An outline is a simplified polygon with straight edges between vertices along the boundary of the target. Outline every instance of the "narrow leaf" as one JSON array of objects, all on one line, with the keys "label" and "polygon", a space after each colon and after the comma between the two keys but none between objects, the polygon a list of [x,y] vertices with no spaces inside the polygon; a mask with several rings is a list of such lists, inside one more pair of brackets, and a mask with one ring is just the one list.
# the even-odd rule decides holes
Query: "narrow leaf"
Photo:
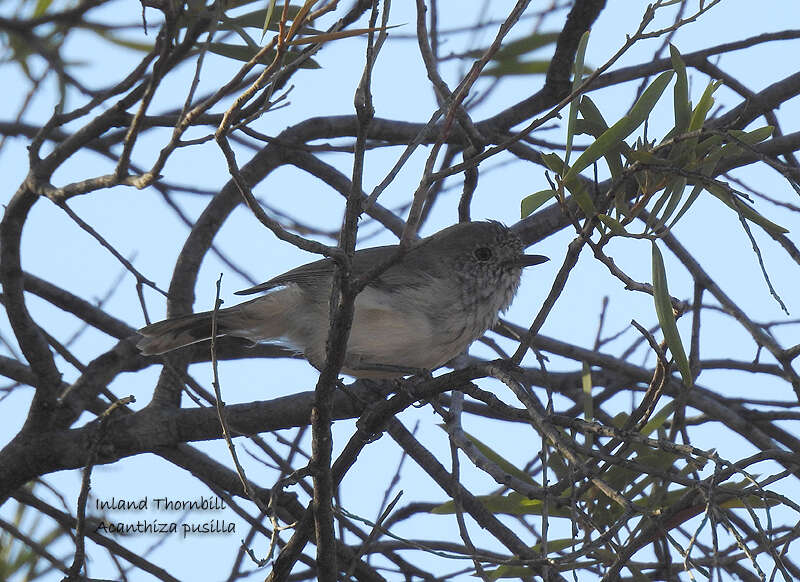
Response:
[{"label": "narrow leaf", "polygon": [[[536,567],[517,565],[502,565],[493,570],[484,570],[483,572],[488,580],[496,580],[506,578],[532,579],[541,573],[540,567]],[[575,545],[576,541],[574,538],[565,538],[561,539],[547,540],[547,550],[553,552],[559,552]],[[575,562],[560,562],[553,567],[560,572],[587,566],[587,562]],[[544,548],[544,544],[540,543],[531,548],[536,552],[542,552]]]},{"label": "narrow leaf", "polygon": [[508,60],[500,61],[497,65],[484,69],[482,74],[488,76],[499,77],[511,75],[520,75],[543,74],[547,73],[550,65],[550,60],[544,60],[518,61],[513,58]]},{"label": "narrow leaf", "polygon": [[663,258],[655,242],[652,243],[652,264],[654,300],[657,315],[666,344],[677,364],[685,385],[691,387],[693,383],[688,361],[678,331],[669,293]]},{"label": "narrow leaf", "polygon": [[670,166],[670,161],[657,156],[649,151],[642,149],[633,149],[626,156],[629,161],[637,161],[644,164],[659,166]]},{"label": "narrow leaf", "polygon": [[138,42],[115,36],[113,33],[98,29],[94,31],[100,36],[112,43],[122,47],[142,52],[150,52],[153,48],[153,43]]},{"label": "narrow leaf", "polygon": [[748,506],[752,508],[762,508],[773,507],[780,504],[780,501],[776,499],[765,499],[762,497],[755,495],[748,495],[742,498],[735,498],[721,502],[720,506],[727,509],[734,508],[747,508]]},{"label": "narrow leaf", "polygon": [[[235,17],[229,17],[219,23],[218,27],[222,30],[227,30],[235,26],[247,28],[258,28],[263,30],[265,22],[267,23],[267,29],[277,31],[281,14],[273,12],[270,16],[268,22],[266,20],[263,8],[245,13]],[[299,10],[298,6],[291,5],[288,9],[287,14],[289,20],[293,20]]]},{"label": "narrow leaf", "polygon": [[[513,492],[506,495],[484,495],[475,497],[486,509],[495,514],[516,515],[542,515],[544,502],[538,499],[530,499],[518,493]],[[449,515],[455,513],[456,509],[454,501],[448,501],[432,509],[430,513],[438,515]],[[555,507],[551,505],[548,509],[548,516],[553,517],[569,518],[573,515],[568,507]]]},{"label": "narrow leaf", "polygon": [[[573,175],[569,181],[563,180],[565,186],[573,196],[578,205],[587,217],[596,215],[597,211],[591,197],[584,186],[581,176]],[[543,161],[547,167],[560,176],[564,176],[566,167],[563,161],[557,154],[551,153],[542,156]]]},{"label": "narrow leaf", "polygon": [[[581,37],[576,54],[574,66],[574,72],[572,86],[572,91],[576,90],[582,82],[584,70],[584,58],[590,32],[587,30]],[[579,106],[580,96],[576,96],[570,103],[567,128],[567,133],[565,157],[565,163],[568,165],[572,149],[575,125]]]},{"label": "narrow leaf", "polygon": [[673,412],[675,407],[675,401],[673,400],[668,403],[654,415],[649,420],[639,432],[644,436],[649,436],[654,431],[662,427],[666,421]]},{"label": "narrow leaf", "polygon": [[[590,124],[591,130],[588,132],[596,138],[608,129],[608,125],[597,107],[591,99],[586,94],[581,98],[580,109],[581,114],[586,122]],[[618,148],[609,150],[606,154],[605,157],[612,179],[616,179],[621,176],[623,169],[620,153],[627,153],[630,149],[625,142],[621,142]],[[594,128],[600,129],[596,132]]]},{"label": "narrow leaf", "polygon": [[686,201],[674,219],[667,228],[671,229],[680,219],[696,200],[703,189],[703,184],[697,184],[693,189]]},{"label": "narrow leaf", "polygon": [[[493,59],[497,61],[516,58],[554,43],[558,40],[560,32],[546,32],[544,33],[534,34],[508,43],[498,50]],[[459,57],[475,59],[482,57],[485,53],[488,47],[484,47],[479,49],[468,51]]]},{"label": "narrow leaf", "polygon": [[565,166],[564,162],[558,154],[552,153],[542,154],[542,160],[549,169],[559,175],[563,175]]},{"label": "narrow leaf", "polygon": [[537,210],[541,206],[557,194],[553,189],[546,189],[548,190],[543,190],[530,195],[522,199],[521,204],[521,218],[525,218]]},{"label": "narrow leaf", "polygon": [[591,374],[591,369],[588,363],[584,361],[582,364],[582,372],[581,376],[582,384],[584,411],[584,419],[588,421],[592,421],[594,417],[593,401],[592,396],[592,390],[593,384]]},{"label": "narrow leaf", "polygon": [[[558,39],[560,32],[547,32],[535,34],[510,42],[501,48],[496,54],[496,58],[518,57],[555,43]],[[478,58],[484,54],[485,49],[476,54],[474,58]]]},{"label": "narrow leaf", "polygon": [[[261,3],[263,0],[228,0],[226,3],[226,8],[229,10],[242,7],[252,3],[257,2]],[[202,6],[203,3],[199,0],[192,2],[195,4]]]},{"label": "narrow leaf", "polygon": [[535,486],[538,484],[529,474],[518,468],[490,447],[472,435],[465,432],[466,436],[481,453],[501,468],[506,473],[514,476],[518,479]]},{"label": "narrow leaf", "polygon": [[669,187],[666,187],[654,205],[647,220],[647,226],[656,232],[663,221],[657,216],[662,207],[667,201],[671,194]]},{"label": "narrow leaf", "polygon": [[262,38],[270,28],[270,25],[276,26],[277,22],[273,23],[272,18],[274,11],[276,0],[268,0],[268,4],[262,27]]},{"label": "narrow leaf", "polygon": [[661,224],[666,224],[676,208],[682,197],[686,186],[687,180],[686,176],[675,176],[668,186],[668,188],[671,192],[671,196],[669,202],[665,208],[663,214],[660,218]]},{"label": "narrow leaf", "polygon": [[327,33],[323,33],[294,40],[287,43],[289,45],[299,45],[317,43],[322,43],[342,38],[346,38],[363,35],[373,32],[382,31],[397,27],[401,25],[392,25],[394,26],[353,29],[338,31]]},{"label": "narrow leaf", "polygon": [[748,132],[742,131],[730,131],[733,140],[721,148],[721,157],[729,157],[738,155],[744,151],[747,145],[751,146],[761,142],[770,137],[774,129],[774,126],[765,126]]},{"label": "narrow leaf", "polygon": [[[209,43],[209,51],[224,57],[240,61],[248,62],[261,50],[257,47],[253,47],[242,45],[237,45],[226,43]],[[258,63],[269,65],[274,59],[276,55],[276,51],[267,51],[261,58]],[[321,68],[319,64],[311,59],[307,59],[300,67],[310,69],[316,69]]]},{"label": "narrow leaf", "polygon": [[[224,57],[240,61],[247,62],[251,60],[259,52],[258,48],[242,45],[238,45],[227,43],[214,42],[209,44],[209,51]],[[262,64],[268,64],[272,62],[276,55],[276,50],[266,52],[258,61]]]},{"label": "narrow leaf", "polygon": [[693,131],[700,129],[705,121],[707,115],[714,103],[713,94],[720,85],[721,81],[710,82],[706,88],[700,100],[694,110],[692,114],[688,130]]},{"label": "narrow leaf", "polygon": [[747,132],[741,131],[732,131],[731,134],[735,136],[739,140],[749,145],[753,145],[761,142],[772,136],[774,130],[774,126],[768,125]]},{"label": "narrow leaf", "polygon": [[34,10],[33,15],[34,18],[38,18],[45,14],[52,4],[52,0],[37,0]]},{"label": "narrow leaf", "polygon": [[613,234],[624,236],[628,234],[624,227],[619,221],[612,217],[604,214],[598,214],[598,219],[606,226],[611,230]]},{"label": "narrow leaf", "polygon": [[703,159],[708,156],[713,155],[717,150],[721,150],[723,143],[723,139],[722,135],[712,135],[698,142],[698,138],[694,138],[686,141],[689,143],[694,143],[693,147],[696,159]]},{"label": "narrow leaf", "polygon": [[676,73],[676,83],[674,87],[674,107],[675,129],[677,133],[684,133],[689,125],[691,113],[691,107],[688,94],[688,82],[685,64],[682,59],[678,49],[670,43],[669,47],[673,69]]},{"label": "narrow leaf", "polygon": [[774,235],[788,234],[789,230],[767,219],[743,201],[734,202],[733,196],[726,187],[719,183],[705,184],[705,189],[724,203],[748,220],[760,226],[769,233]]},{"label": "narrow leaf", "polygon": [[611,127],[605,132],[579,156],[563,180],[567,183],[572,178],[617,145],[640,126],[646,119],[672,78],[673,72],[667,71],[658,76],[643,93],[634,105],[630,112]]}]

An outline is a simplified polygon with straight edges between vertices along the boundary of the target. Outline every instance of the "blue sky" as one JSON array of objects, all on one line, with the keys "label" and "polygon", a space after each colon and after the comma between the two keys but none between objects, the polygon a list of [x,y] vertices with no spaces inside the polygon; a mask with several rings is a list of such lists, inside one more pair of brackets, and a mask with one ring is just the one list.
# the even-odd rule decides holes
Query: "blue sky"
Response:
[{"label": "blue sky", "polygon": [[[188,230],[154,191],[119,187],[71,200],[70,207],[105,236],[147,276],[165,289]],[[767,291],[755,257],[735,215],[706,194],[678,226],[676,234],[715,279],[757,322],[787,319]],[[36,204],[23,236],[23,268],[87,299],[103,297],[122,273],[121,265],[54,205],[44,199]],[[586,347],[593,345],[602,297],[610,296],[606,334],[625,328],[632,318],[649,327],[656,323],[651,297],[626,291],[601,264],[585,252],[541,333]],[[252,282],[235,274],[211,254],[203,264],[196,290],[195,311],[212,307],[216,278],[223,272],[223,295],[228,305],[237,301],[232,292],[267,279],[314,257],[276,240],[242,207],[229,218],[216,243],[251,276]],[[316,57],[323,70],[297,73],[287,107],[265,115],[256,126],[270,136],[312,115],[351,115],[353,94],[363,65],[364,39],[335,42]],[[436,106],[413,39],[387,43],[376,66],[373,87],[376,116],[409,121],[426,121]],[[224,580],[246,526],[231,510],[218,513],[238,526],[236,535],[180,537],[135,536],[119,540],[142,553],[155,546],[150,557],[180,579]],[[681,30],[672,41],[683,53],[785,27],[800,10],[795,0],[774,0],[757,7],[744,0],[725,0],[705,17]],[[212,495],[202,484],[153,455],[143,455],[94,469],[93,492],[99,499],[169,497],[188,499]],[[317,372],[302,360],[250,360],[221,363],[223,394],[227,403],[263,400],[314,388]],[[333,231],[341,225],[342,197],[302,172],[287,166],[276,171],[254,189],[256,194],[274,208],[308,224]],[[491,159],[484,162],[472,210],[473,218],[495,218],[511,225],[519,219],[519,200],[547,186],[541,168]],[[362,470],[350,473],[343,484],[342,504],[349,510],[374,519],[401,453],[385,438],[365,450],[359,460]],[[797,41],[768,44],[723,56],[716,64],[756,91],[796,70]],[[529,270],[507,319],[528,326],[543,300],[574,232],[562,231],[536,246],[534,251],[552,257],[551,263]],[[214,142],[177,151],[163,171],[165,182],[198,185],[216,193],[229,178],[224,159]],[[646,1],[610,2],[591,33],[586,60],[591,65],[603,64],[638,25]],[[84,34],[70,44],[67,52],[82,63],[82,77],[99,88],[127,73],[133,54]],[[711,314],[705,320],[703,357],[753,358],[752,342],[728,318]],[[511,426],[498,431],[485,419],[469,418],[468,431],[487,439],[510,460],[522,464],[532,457],[540,444],[530,442],[530,428]],[[761,230],[753,228],[773,283],[794,317],[798,313],[797,270]],[[646,241],[618,240],[607,249],[628,274],[640,281],[650,281],[650,245]],[[539,75],[505,80],[492,98],[473,112],[477,121],[533,93],[543,81]],[[447,465],[450,443],[428,407],[404,412],[401,419],[408,428],[419,422],[418,437]],[[26,173],[26,141],[12,138],[0,155],[0,173],[4,178],[3,201],[9,199]],[[427,150],[419,150],[380,199],[389,208],[405,204],[417,185]],[[127,274],[104,308],[133,326],[144,324],[132,277]],[[5,442],[20,428],[33,391],[27,388],[15,391],[0,404],[0,442]],[[146,404],[160,369],[119,376],[110,387],[117,395],[136,395],[135,409]],[[78,154],[53,179],[57,185],[110,171],[112,164],[92,153]],[[446,501],[445,496],[411,463],[406,463],[401,483],[405,500]],[[607,120],[616,120],[629,106],[637,82],[591,93]],[[193,70],[186,65],[160,87],[151,110],[160,111],[182,103]],[[79,322],[32,296],[28,302],[33,316],[66,338],[80,327]],[[749,169],[739,176],[775,198],[797,201],[787,184],[774,171]],[[450,180],[454,188],[442,197],[423,233],[428,234],[455,222],[460,183]],[[401,152],[397,147],[368,152],[365,177],[367,191],[380,181]],[[719,448],[721,456],[740,457],[743,443],[727,432],[717,434],[705,427],[696,431],[696,442]],[[754,386],[737,374],[707,372],[703,384],[730,394],[752,394]],[[115,345],[113,340],[89,329],[72,347],[85,363]],[[169,131],[155,131],[140,138],[133,159],[145,168],[154,161]],[[673,124],[670,88],[649,120],[649,137],[661,137]],[[230,77],[235,66],[227,60],[209,56],[199,93]],[[670,256],[666,256],[671,293],[680,299],[691,299],[691,278]],[[81,475],[70,470],[45,477],[74,505]],[[413,36],[415,17],[411,3],[394,3],[390,23],[403,25],[392,34]],[[242,451],[255,449],[242,441],[238,444],[250,477],[270,485],[276,473]],[[649,61],[660,40],[640,43],[618,61],[615,68]],[[796,234],[796,215],[759,200],[758,210]],[[448,27],[472,23],[478,8],[470,5],[458,11],[442,6]],[[475,491],[488,492],[495,486],[486,476],[463,463],[464,481]],[[112,576],[114,571],[102,551],[91,545],[90,576]],[[140,19],[140,6],[117,2],[103,9],[126,23]],[[187,216],[196,217],[209,199],[194,194],[174,197]],[[52,95],[36,99],[25,119],[39,124],[53,108]],[[797,98],[780,111],[784,132],[797,131],[800,118]],[[441,54],[487,45],[491,36],[473,40],[463,36],[440,48]],[[759,379],[758,389],[765,398],[791,398],[784,384]],[[452,517],[428,517],[431,537],[455,531]],[[149,289],[145,294],[152,319],[164,316],[164,299]],[[690,91],[696,102],[709,80],[706,76],[690,70]],[[354,428],[351,421],[336,422],[335,447],[341,447]],[[228,460],[223,442],[195,444],[218,460]],[[464,66],[450,60],[442,70],[453,88]],[[330,153],[323,158],[350,174],[350,156]],[[22,86],[17,72],[7,66],[0,70],[5,87]],[[210,389],[210,366],[196,365],[191,370],[197,380]],[[737,97],[724,86],[715,94],[722,108],[739,102]],[[608,350],[618,352],[637,337],[630,330]],[[775,328],[777,337],[789,345],[797,327]],[[564,129],[560,126],[535,136],[556,141],[563,139]],[[418,535],[418,523],[398,525],[398,535]],[[552,358],[551,370],[573,370],[574,363]],[[496,382],[484,383],[511,403],[514,397]],[[640,348],[631,361],[652,364],[654,359]],[[442,573],[470,567],[442,560]],[[395,242],[384,233],[368,240],[368,245]],[[195,522],[218,517],[194,512],[185,517]],[[475,345],[471,354],[493,357],[487,348]],[[560,28],[560,19],[546,20],[542,30]],[[64,365],[65,380],[76,379],[78,372]],[[24,95],[11,91],[13,105],[12,112]],[[4,337],[12,337],[5,319],[0,324]],[[176,515],[154,512],[155,518],[173,520]],[[524,35],[531,27],[528,20],[515,33]],[[132,29],[129,36],[144,41],[141,30]],[[556,531],[569,536],[569,527],[558,523]],[[376,226],[366,223],[361,233],[373,233]],[[688,338],[688,317],[679,327]],[[68,555],[72,546],[64,543],[59,554]],[[132,582],[150,578],[142,573],[135,573]],[[490,6],[502,14],[507,2]],[[491,543],[476,531],[476,543]],[[6,503],[0,514],[7,517],[12,508]],[[280,449],[274,435],[262,435]],[[239,149],[240,164],[250,155]]]}]

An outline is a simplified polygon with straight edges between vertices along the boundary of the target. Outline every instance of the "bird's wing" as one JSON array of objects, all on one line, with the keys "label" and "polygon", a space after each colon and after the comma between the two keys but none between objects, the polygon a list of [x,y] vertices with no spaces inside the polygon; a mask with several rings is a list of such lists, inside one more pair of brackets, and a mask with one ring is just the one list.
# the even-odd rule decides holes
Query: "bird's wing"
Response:
[{"label": "bird's wing", "polygon": [[[308,287],[322,278],[331,277],[335,268],[334,261],[328,257],[295,268],[256,286],[236,292],[235,295],[247,295],[265,291],[289,284],[296,284],[302,287]],[[365,273],[371,268],[378,265],[394,256],[397,251],[398,245],[387,245],[389,246],[373,247],[356,251],[353,258],[353,275],[357,277]]]}]

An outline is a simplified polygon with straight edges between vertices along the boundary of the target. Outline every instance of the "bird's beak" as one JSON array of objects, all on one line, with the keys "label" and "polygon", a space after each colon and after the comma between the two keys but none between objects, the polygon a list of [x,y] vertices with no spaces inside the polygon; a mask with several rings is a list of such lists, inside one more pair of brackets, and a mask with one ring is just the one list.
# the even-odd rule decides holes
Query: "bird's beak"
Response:
[{"label": "bird's beak", "polygon": [[549,261],[548,257],[540,255],[533,255],[523,254],[517,258],[514,262],[516,266],[522,268],[539,264]]}]

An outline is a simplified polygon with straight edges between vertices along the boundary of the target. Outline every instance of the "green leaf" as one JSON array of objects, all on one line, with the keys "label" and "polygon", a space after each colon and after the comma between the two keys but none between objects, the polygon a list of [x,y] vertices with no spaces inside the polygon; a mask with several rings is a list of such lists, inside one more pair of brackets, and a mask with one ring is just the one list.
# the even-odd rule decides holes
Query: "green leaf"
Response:
[{"label": "green leaf", "polygon": [[[683,457],[677,453],[667,451],[659,449],[652,449],[643,444],[637,445],[637,454],[634,460],[638,463],[656,469],[656,472],[667,471],[670,467],[674,467],[675,463]],[[667,485],[657,476],[646,474],[645,478],[634,485],[626,496],[630,498],[635,498],[643,493],[647,487],[655,482],[659,488]],[[644,505],[648,505],[648,498],[652,499],[661,495],[665,490],[662,489],[659,493],[658,489],[654,495],[644,495],[642,500]]]},{"label": "green leaf", "polygon": [[293,46],[305,44],[319,43],[320,44],[345,38],[349,38],[368,34],[372,32],[383,31],[395,28],[402,25],[393,25],[395,26],[365,28],[351,29],[329,32],[322,32],[288,41],[287,44]]},{"label": "green leaf", "polygon": [[598,219],[606,226],[611,230],[613,234],[624,236],[628,234],[624,227],[619,221],[612,217],[604,214],[598,214]]},{"label": "green leaf", "polygon": [[529,566],[517,566],[503,565],[493,570],[484,570],[484,573],[488,580],[497,580],[503,578],[519,578],[523,580],[531,578],[540,573],[541,568],[533,568]]},{"label": "green leaf", "polygon": [[[674,190],[673,196],[670,201],[661,218],[661,223],[664,224],[669,219],[680,200],[687,181],[685,177],[676,176],[670,185]],[[712,148],[702,161],[699,171],[702,176],[711,176],[722,154],[722,149],[718,147],[715,149]],[[667,228],[671,229],[689,209],[699,196],[701,192],[707,185],[703,182],[695,185],[686,201]],[[706,142],[722,143],[718,141],[719,136],[713,136],[707,140],[704,140],[695,150],[695,154],[706,147]]]},{"label": "green leaf", "polygon": [[[542,500],[530,499],[516,492],[512,492],[507,495],[485,495],[476,497],[487,510],[495,514],[516,515],[542,515],[544,506]],[[448,501],[432,509],[430,513],[438,515],[449,515],[455,513],[455,505],[454,501]],[[549,517],[570,518],[572,513],[569,507],[555,507],[551,504],[548,510]]]},{"label": "green leaf", "polygon": [[[555,43],[560,35],[560,32],[546,32],[531,35],[508,43],[501,47],[495,54],[492,60],[496,62],[517,60],[520,57],[526,54]],[[477,59],[483,56],[488,49],[488,46],[460,53],[457,58],[472,59]]]},{"label": "green leaf", "polygon": [[626,156],[629,161],[639,162],[646,165],[663,166],[670,166],[670,161],[655,155],[651,152],[644,149],[632,149]]},{"label": "green leaf", "polygon": [[[496,580],[502,578],[519,578],[523,579],[532,578],[542,573],[539,567],[533,568],[529,566],[515,565],[502,565],[493,570],[483,570],[489,580]],[[548,540],[547,545],[548,552],[558,552],[574,546],[577,541],[573,538]],[[590,565],[586,562],[578,563],[573,562],[571,563],[559,563],[556,567],[557,570],[564,571]],[[542,552],[544,548],[544,544],[540,543],[531,548],[536,552]]]},{"label": "green leaf", "polygon": [[774,131],[774,126],[768,125],[747,132],[738,130],[732,130],[730,133],[739,140],[749,145],[754,145],[771,137]]},{"label": "green leaf", "polygon": [[[505,59],[511,57],[518,57],[555,43],[557,41],[560,34],[559,32],[546,32],[531,35],[508,43],[501,48],[496,54],[495,58]],[[479,51],[476,57],[482,56],[485,51]]]},{"label": "green leaf", "polygon": [[[247,62],[251,60],[259,51],[259,47],[254,47],[224,43],[209,43],[209,51],[224,57],[240,61]],[[269,65],[274,59],[276,55],[276,51],[272,50],[264,54],[259,61],[262,64]],[[314,69],[320,68],[319,64],[310,59],[301,64],[301,68]]]},{"label": "green leaf", "polygon": [[[559,32],[546,32],[531,35],[511,42],[506,44],[498,50],[493,59],[498,61],[520,57],[525,54],[555,43],[557,41],[560,34]],[[486,51],[488,47],[467,52],[464,57],[473,58],[480,58]]]},{"label": "green leaf", "polygon": [[674,219],[667,228],[671,229],[679,220],[683,215],[691,206],[696,200],[703,189],[703,184],[696,184],[691,193],[682,207]]},{"label": "green leaf", "polygon": [[[624,494],[627,499],[636,500],[637,504],[648,506],[647,496],[637,498],[652,480],[650,475],[618,465],[614,465],[603,474],[603,479],[611,488]],[[642,445],[637,447],[637,453],[633,460],[641,465],[662,471],[672,466],[679,457],[676,453],[660,450],[654,450]],[[598,490],[593,491],[605,502],[602,506],[611,509],[607,516],[611,519],[610,523],[620,514],[622,508]]]},{"label": "green leaf", "polygon": [[685,64],[682,59],[678,49],[670,43],[669,48],[673,69],[676,73],[676,83],[674,87],[674,107],[675,129],[678,133],[684,133],[689,126],[691,111],[691,106],[688,94],[688,82]]},{"label": "green leaf", "polygon": [[[33,580],[41,577],[48,569],[49,564],[42,556],[41,551],[33,551],[24,543],[14,538],[7,531],[0,531],[0,579],[5,580],[13,579],[26,580]],[[35,513],[27,506],[19,502],[13,514],[13,525],[29,539],[34,541],[38,547],[52,552],[59,539],[66,537],[66,533],[61,527],[56,526],[44,533],[39,532],[42,521],[42,515]],[[29,492],[33,491],[34,487],[32,482],[22,487]]]},{"label": "green leaf", "polygon": [[680,162],[675,152],[671,152],[670,158],[676,165],[683,166],[690,170],[696,169],[699,163],[699,170],[702,175],[711,177],[715,173],[718,163],[722,158],[736,156],[745,150],[747,145],[754,145],[768,138],[775,129],[771,126],[765,126],[748,132],[737,130],[730,130],[727,139],[728,143],[722,145],[725,138],[721,135],[711,135],[698,143],[698,138],[693,138],[676,145],[683,147],[685,152],[690,150],[693,154],[691,162],[686,161]]},{"label": "green leaf", "polygon": [[506,473],[534,486],[538,486],[538,483],[526,472],[518,468],[499,454],[493,449],[469,433],[464,432],[465,435],[482,454],[501,468]]},{"label": "green leaf", "polygon": [[773,507],[781,503],[776,499],[766,499],[757,495],[747,495],[743,497],[730,499],[719,503],[720,507],[725,508],[747,508],[748,506],[752,508],[760,508]]},{"label": "green leaf", "polygon": [[565,166],[563,161],[558,154],[552,153],[542,154],[542,160],[548,168],[555,173],[559,175],[563,175]]},{"label": "green leaf", "polygon": [[[230,10],[256,2],[261,3],[263,0],[227,0],[225,5],[228,10]],[[204,6],[204,2],[200,0],[196,0],[197,5],[201,7]]]},{"label": "green leaf", "polygon": [[714,155],[719,150],[721,150],[723,143],[723,135],[711,135],[698,143],[698,138],[694,138],[686,141],[695,144],[694,151],[696,158],[702,160],[709,156]]},{"label": "green leaf", "polygon": [[[555,473],[558,480],[560,481],[568,478],[572,474],[565,458],[557,449],[550,449],[547,459],[547,467]],[[566,436],[563,429],[556,429],[561,435]]]},{"label": "green leaf", "polygon": [[[597,211],[591,197],[586,190],[581,177],[575,175],[569,181],[563,180],[565,186],[573,196],[578,205],[587,217],[596,215]],[[566,167],[562,159],[556,154],[552,153],[541,156],[543,161],[547,167],[560,176],[564,176]]]},{"label": "green leaf", "polygon": [[576,177],[577,174],[618,145],[645,121],[673,76],[673,71],[667,71],[658,76],[644,92],[636,102],[629,113],[607,130],[581,154],[564,178],[565,183]]},{"label": "green leaf", "polygon": [[612,419],[611,425],[618,429],[622,429],[626,424],[628,422],[629,416],[626,412],[618,412]]},{"label": "green leaf", "polygon": [[[585,52],[589,37],[590,32],[588,29],[581,37],[577,50],[575,60],[572,87],[573,92],[579,87],[583,80]],[[571,153],[575,128],[575,124],[579,107],[580,96],[576,96],[570,103],[567,128],[567,133],[565,157],[565,163],[568,165]]]},{"label": "green leaf", "polygon": [[671,193],[669,201],[662,215],[659,219],[662,224],[666,224],[676,208],[682,197],[687,183],[687,178],[684,176],[675,176],[670,182],[665,190]]},{"label": "green leaf", "polygon": [[670,196],[671,192],[666,187],[654,205],[647,220],[647,226],[654,231],[657,231],[662,222],[658,215],[659,212]]},{"label": "green leaf", "polygon": [[93,31],[106,40],[112,43],[122,47],[142,52],[150,52],[153,48],[153,43],[139,42],[124,39],[116,36],[110,31],[90,27]]},{"label": "green leaf", "polygon": [[[589,124],[588,132],[596,138],[608,129],[608,126],[599,110],[593,102],[588,96],[584,95],[581,100],[580,107],[580,111],[585,122]],[[627,153],[630,149],[626,142],[622,142],[618,148],[609,150],[604,157],[608,166],[612,179],[617,179],[622,175],[623,169],[620,153]]]},{"label": "green leaf", "polygon": [[[231,17],[221,20],[218,27],[222,30],[229,30],[237,26],[247,28],[258,28],[263,30],[265,22],[265,13],[264,9],[258,9],[235,17]],[[282,9],[280,11],[271,15],[268,25],[269,30],[277,31],[279,22],[282,15]],[[288,20],[293,20],[299,10],[299,6],[290,5],[288,9]]]},{"label": "green leaf", "polygon": [[271,25],[275,26],[278,22],[272,22],[273,16],[276,0],[268,0],[268,4],[263,23],[262,28],[262,39]]},{"label": "green leaf", "polygon": [[748,220],[760,226],[769,233],[773,235],[780,235],[788,233],[789,230],[769,220],[760,214],[747,204],[738,199],[734,203],[733,196],[726,186],[718,182],[704,185],[705,189],[735,211]]},{"label": "green leaf", "polygon": [[652,247],[652,262],[654,301],[657,315],[666,344],[675,359],[684,382],[687,387],[691,387],[693,383],[688,361],[678,331],[669,293],[663,258],[654,240]]},{"label": "green leaf", "polygon": [[[577,541],[573,538],[562,538],[560,539],[551,539],[547,541],[547,547],[548,551],[561,551],[574,545]],[[544,550],[544,544],[540,543],[534,545],[532,549],[540,553]]]},{"label": "green leaf", "polygon": [[484,69],[482,74],[488,76],[498,77],[514,75],[546,74],[550,65],[550,60],[544,60],[518,61],[513,59],[509,59],[497,63],[495,66]]},{"label": "green leaf", "polygon": [[521,204],[521,218],[524,218],[528,216],[557,194],[553,189],[546,189],[548,190],[543,190],[530,195],[522,199]]},{"label": "green leaf", "polygon": [[584,118],[580,118],[576,120],[575,127],[575,135],[585,134],[597,137],[603,133],[607,129],[607,125],[602,125],[593,121],[590,121]]},{"label": "green leaf", "polygon": [[47,11],[50,7],[52,3],[52,0],[37,0],[34,10],[33,14],[33,18],[37,18],[43,16]]},{"label": "green leaf", "polygon": [[723,135],[712,135],[701,139],[697,131],[693,136],[678,143],[670,150],[669,159],[675,167],[679,167],[691,172],[701,171],[710,176],[721,154]]},{"label": "green leaf", "polygon": [[739,154],[746,150],[746,146],[752,146],[765,140],[771,136],[775,128],[768,125],[748,132],[735,130],[729,132],[733,140],[725,145],[721,149],[721,157],[731,157]]},{"label": "green leaf", "polygon": [[593,384],[591,374],[591,369],[588,363],[585,360],[582,364],[582,375],[581,373],[583,395],[584,413],[584,419],[588,421],[592,421],[594,416],[594,411],[592,395],[592,390]]},{"label": "green leaf", "polygon": [[[260,49],[256,47],[215,42],[209,44],[209,51],[224,57],[245,62],[249,61],[257,54]],[[271,50],[264,54],[259,61],[262,64],[269,65],[274,59],[276,55],[276,50]]]},{"label": "green leaf", "polygon": [[715,102],[712,96],[713,94],[721,84],[721,81],[713,81],[707,86],[700,100],[694,110],[692,114],[688,129],[689,132],[698,130],[702,127],[708,113]]},{"label": "green leaf", "polygon": [[652,416],[640,431],[643,436],[648,436],[657,429],[661,428],[666,421],[673,412],[675,407],[675,401],[673,400],[668,403],[658,412]]},{"label": "green leaf", "polygon": [[[722,146],[722,135],[713,135],[699,143],[694,149],[695,156],[702,159],[699,169],[699,173],[710,178],[708,182],[696,184],[690,195],[668,228],[672,228],[695,201],[702,190],[706,189],[734,210],[738,207],[744,217],[759,225],[772,234],[785,234],[788,230],[768,220],[744,203],[734,206],[730,192],[722,185],[715,186],[710,177],[714,173],[721,158],[740,154],[743,149],[742,145],[735,141]],[[742,131],[730,131],[731,136],[744,144],[751,145],[757,144],[771,136],[774,130],[773,126],[765,126],[748,132]],[[668,205],[662,218],[663,223],[669,219],[674,207]]]}]

